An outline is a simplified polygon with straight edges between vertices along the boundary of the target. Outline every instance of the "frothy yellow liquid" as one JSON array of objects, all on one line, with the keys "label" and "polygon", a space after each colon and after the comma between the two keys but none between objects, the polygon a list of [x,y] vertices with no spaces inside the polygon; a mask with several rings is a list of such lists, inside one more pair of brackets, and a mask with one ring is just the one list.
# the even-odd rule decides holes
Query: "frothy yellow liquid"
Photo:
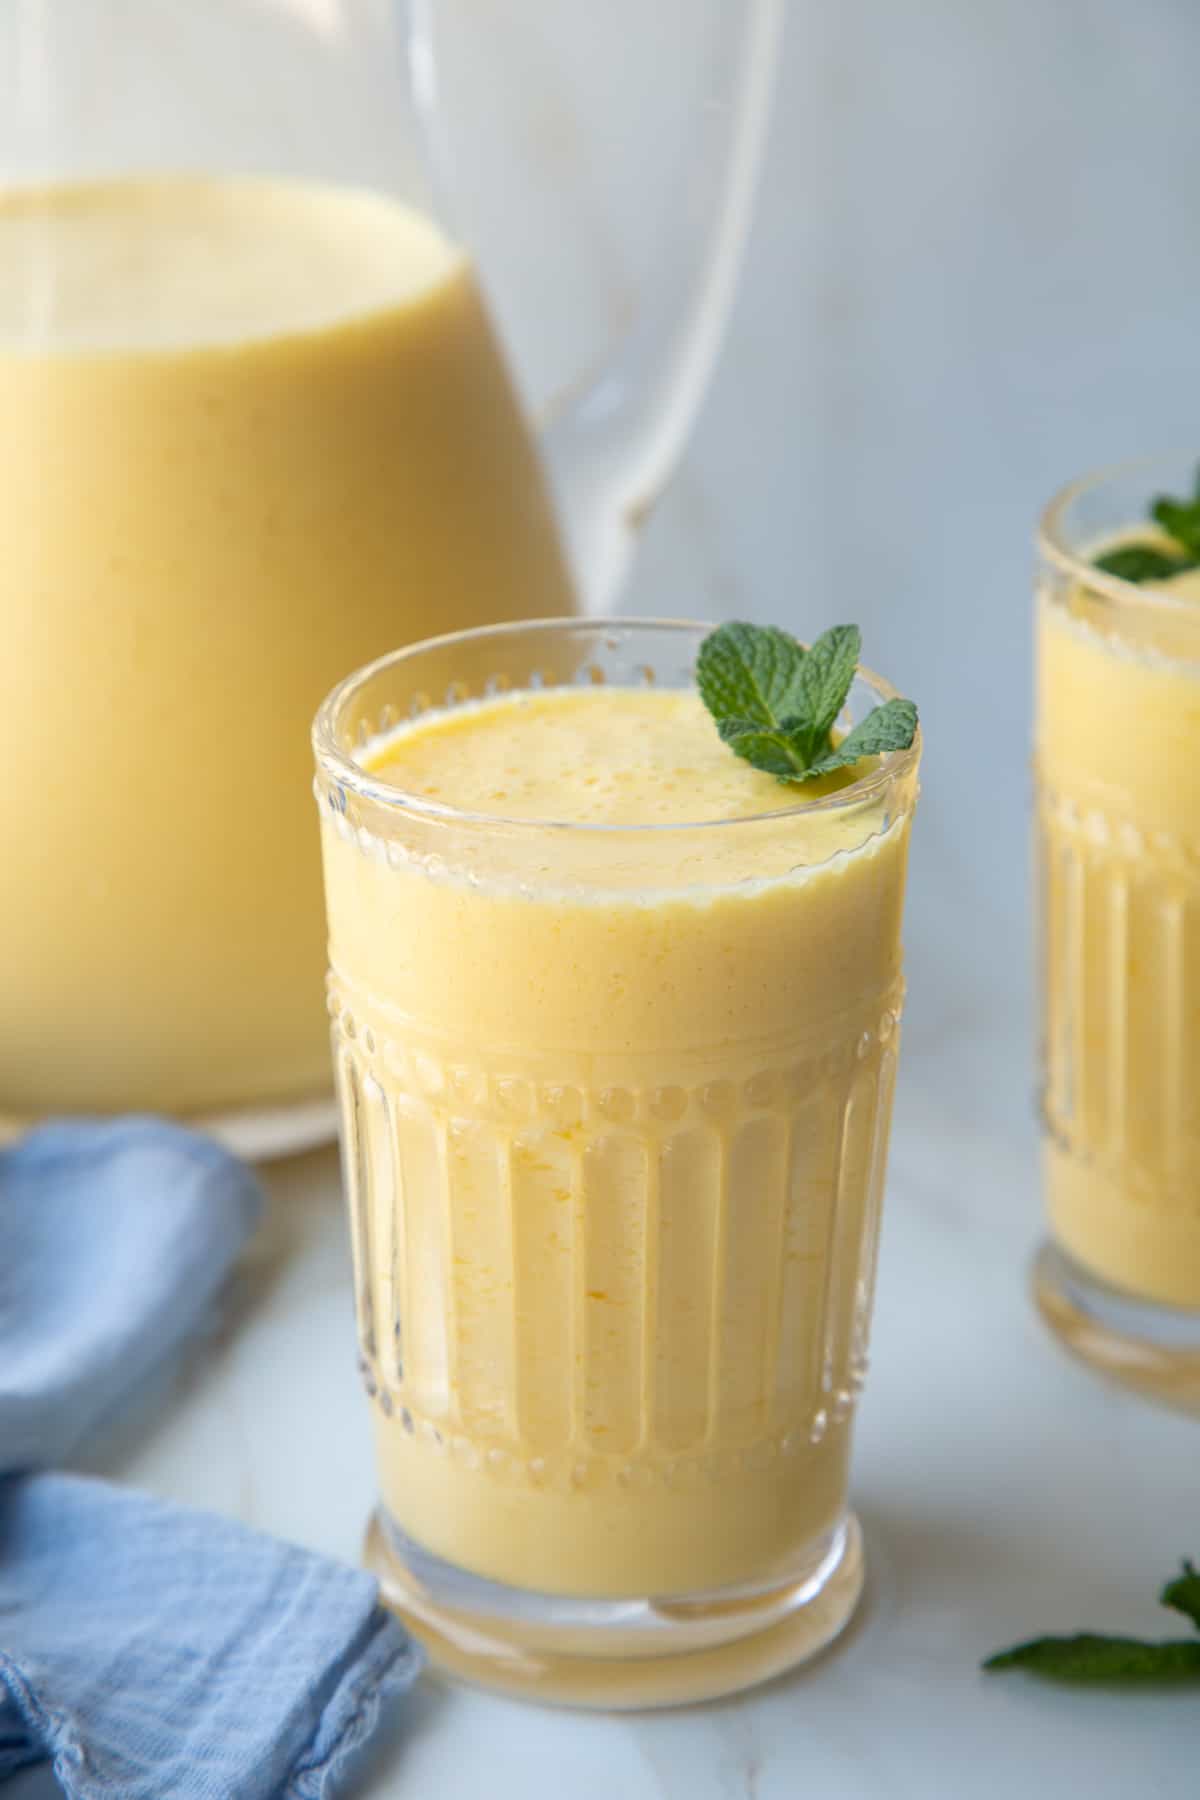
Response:
[{"label": "frothy yellow liquid", "polygon": [[[373,1390],[382,1491],[392,1519],[427,1550],[500,1582],[571,1595],[695,1594],[740,1583],[782,1581],[843,1517],[852,1407],[863,1373],[897,1033],[908,812],[875,797],[841,808],[771,817],[796,797],[728,752],[694,693],[598,687],[528,692],[425,716],[366,753],[371,771],[421,800],[514,819],[508,828],[441,826],[384,841],[323,806],[330,944],[363,1350]],[[590,826],[591,831],[538,830],[546,818]]]},{"label": "frothy yellow liquid", "polygon": [[309,721],[323,693],[347,670],[410,638],[487,621],[570,611],[568,582],[542,477],[468,263],[429,221],[371,193],[265,181],[167,178],[0,195],[0,766],[4,767],[4,866],[0,889],[0,1115],[139,1107],[186,1113],[319,1091],[328,1079],[319,858],[311,817]]},{"label": "frothy yellow liquid", "polygon": [[1200,1304],[1200,583],[1193,574],[1163,584],[1182,602],[1176,613],[1129,604],[1125,618],[1084,589],[1042,600],[1039,616],[1038,752],[1042,837],[1048,1205],[1053,1229],[1063,1246],[1096,1276],[1138,1297],[1190,1307]]}]

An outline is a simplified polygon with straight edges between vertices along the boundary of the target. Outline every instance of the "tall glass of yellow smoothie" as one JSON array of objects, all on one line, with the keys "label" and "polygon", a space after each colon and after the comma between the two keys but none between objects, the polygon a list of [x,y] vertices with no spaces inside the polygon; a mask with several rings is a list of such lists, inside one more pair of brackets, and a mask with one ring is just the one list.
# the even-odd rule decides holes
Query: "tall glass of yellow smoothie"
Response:
[{"label": "tall glass of yellow smoothie", "polygon": [[1036,751],[1042,953],[1044,1174],[1050,1236],[1035,1265],[1035,1294],[1044,1316],[1070,1346],[1104,1370],[1161,1394],[1200,1396],[1200,492],[1193,460],[1175,456],[1076,483],[1052,503],[1043,517],[1037,615],[1038,673]]},{"label": "tall glass of yellow smoothie", "polygon": [[[329,994],[355,1264],[361,1366],[372,1405],[381,1496],[369,1549],[386,1591],[444,1666],[495,1686],[573,1704],[658,1705],[733,1690],[813,1654],[847,1622],[862,1584],[861,1534],[846,1504],[852,1417],[864,1376],[902,992],[901,915],[919,746],[873,757],[801,786],[784,786],[723,743],[694,686],[703,626],[559,621],[464,632],[397,653],[350,678],[323,705],[314,732],[330,938]],[[891,691],[860,669],[848,694],[852,721]]]}]

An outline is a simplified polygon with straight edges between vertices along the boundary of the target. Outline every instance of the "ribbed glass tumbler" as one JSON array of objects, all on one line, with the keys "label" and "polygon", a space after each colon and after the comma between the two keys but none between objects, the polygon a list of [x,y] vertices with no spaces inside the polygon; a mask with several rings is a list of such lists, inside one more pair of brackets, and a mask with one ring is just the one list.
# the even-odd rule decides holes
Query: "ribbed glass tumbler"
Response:
[{"label": "ribbed glass tumbler", "polygon": [[1117,540],[1170,544],[1147,520],[1156,494],[1192,491],[1193,467],[1177,457],[1080,482],[1054,501],[1043,520],[1037,613],[1038,683],[1036,742],[1040,892],[1044,1178],[1050,1233],[1035,1266],[1035,1295],[1044,1317],[1068,1346],[1108,1373],[1164,1397],[1200,1399],[1200,612],[1197,574],[1137,583],[1096,567],[1094,558]]},{"label": "ribbed glass tumbler", "polygon": [[[706,1697],[758,1681],[824,1646],[849,1619],[862,1584],[862,1541],[846,1499],[852,1416],[865,1369],[902,989],[900,926],[919,748],[880,759],[841,792],[813,801],[782,787],[778,812],[701,824],[613,827],[479,816],[399,790],[369,770],[370,747],[403,720],[501,692],[569,683],[690,687],[703,626],[564,621],[459,634],[402,652],[348,680],[324,705],[315,732],[330,933],[330,994],[354,1250],[362,1363],[374,1413],[381,1497],[368,1552],[388,1595],[445,1667],[496,1687],[573,1704],[645,1706]],[[892,690],[862,672],[849,699],[856,718]]]}]

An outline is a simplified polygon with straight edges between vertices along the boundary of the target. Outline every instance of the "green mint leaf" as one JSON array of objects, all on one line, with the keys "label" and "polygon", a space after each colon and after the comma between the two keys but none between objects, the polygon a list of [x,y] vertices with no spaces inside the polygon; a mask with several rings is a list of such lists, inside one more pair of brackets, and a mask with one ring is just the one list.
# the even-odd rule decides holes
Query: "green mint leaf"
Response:
[{"label": "green mint leaf", "polygon": [[1112,1682],[1132,1685],[1168,1681],[1200,1681],[1200,1641],[1185,1639],[1151,1642],[1131,1638],[1093,1634],[1080,1634],[1068,1637],[1044,1637],[1028,1641],[989,1657],[981,1666],[988,1672],[1016,1668],[1044,1678],[1069,1682]]},{"label": "green mint leaf", "polygon": [[857,625],[835,626],[821,635],[809,651],[780,629],[735,622],[718,627],[702,642],[697,661],[697,685],[726,745],[755,767],[785,782],[798,782],[849,765],[866,756],[910,746],[916,733],[917,713],[911,702],[892,699],[861,721],[835,749],[829,734],[841,713],[854,678],[861,638]]},{"label": "green mint leaf", "polygon": [[1198,465],[1191,499],[1160,495],[1151,502],[1148,514],[1179,547],[1179,551],[1165,550],[1156,545],[1135,542],[1119,545],[1094,559],[1094,566],[1101,571],[1134,583],[1164,580],[1200,565],[1200,469]]},{"label": "green mint leaf", "polygon": [[1200,500],[1180,501],[1168,496],[1160,496],[1152,505],[1151,516],[1165,531],[1193,557],[1200,557]]},{"label": "green mint leaf", "polygon": [[820,774],[851,765],[862,758],[908,748],[914,740],[918,722],[918,713],[914,702],[897,697],[888,700],[869,714],[842,739],[836,747],[823,754],[812,763],[809,773]]},{"label": "green mint leaf", "polygon": [[833,626],[815,640],[800,666],[800,687],[804,702],[803,713],[807,715],[808,762],[828,749],[830,731],[840,715],[848,697],[861,651],[861,633],[856,625]]},{"label": "green mint leaf", "polygon": [[803,779],[807,772],[802,753],[784,725],[773,730],[753,720],[741,718],[722,719],[719,725],[720,736],[736,753],[761,771],[775,775],[783,782]]},{"label": "green mint leaf", "polygon": [[800,671],[807,654],[801,644],[781,630],[732,621],[710,634],[702,643],[697,661],[697,683],[706,707],[716,720],[737,718],[774,730],[786,715],[802,710]]},{"label": "green mint leaf", "polygon": [[1098,570],[1136,584],[1164,580],[1199,565],[1196,560],[1170,555],[1151,545],[1128,543],[1095,558],[1094,565]]},{"label": "green mint leaf", "polygon": [[1182,1566],[1182,1573],[1165,1586],[1160,1596],[1160,1604],[1184,1615],[1200,1630],[1200,1574],[1190,1560],[1184,1559]]}]

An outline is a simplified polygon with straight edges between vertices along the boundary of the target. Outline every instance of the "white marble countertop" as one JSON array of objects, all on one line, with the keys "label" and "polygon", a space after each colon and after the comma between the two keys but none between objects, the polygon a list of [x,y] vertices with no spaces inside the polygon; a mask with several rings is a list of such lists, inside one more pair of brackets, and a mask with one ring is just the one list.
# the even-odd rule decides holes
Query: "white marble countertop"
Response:
[{"label": "white marble countertop", "polygon": [[[428,1675],[401,1706],[362,1791],[368,1800],[475,1800],[482,1794],[605,1800],[792,1800],[802,1794],[837,1800],[1010,1800],[1013,1794],[1172,1797],[1187,1790],[1200,1728],[1194,1692],[1124,1695],[1055,1689],[977,1673],[981,1654],[1038,1629],[1104,1628],[1168,1634],[1175,1628],[1153,1597],[1181,1554],[1200,1552],[1200,1461],[1195,1420],[1158,1410],[1095,1381],[1047,1342],[1026,1301],[1024,1271],[1037,1220],[1033,1141],[1016,1081],[1019,1024],[988,1008],[958,1018],[931,1002],[912,1016],[895,1135],[872,1370],[859,1433],[853,1489],[870,1543],[869,1593],[860,1620],[840,1646],[815,1665],[750,1696],[682,1713],[611,1717],[544,1711],[453,1688]],[[240,1313],[192,1364],[163,1404],[106,1457],[105,1472],[190,1502],[211,1506],[330,1553],[354,1559],[373,1489],[366,1414],[355,1373],[347,1256],[334,1155],[324,1151],[272,1171],[273,1216],[250,1269]],[[12,1786],[13,1800],[42,1800],[54,1783],[35,1774]]]}]

